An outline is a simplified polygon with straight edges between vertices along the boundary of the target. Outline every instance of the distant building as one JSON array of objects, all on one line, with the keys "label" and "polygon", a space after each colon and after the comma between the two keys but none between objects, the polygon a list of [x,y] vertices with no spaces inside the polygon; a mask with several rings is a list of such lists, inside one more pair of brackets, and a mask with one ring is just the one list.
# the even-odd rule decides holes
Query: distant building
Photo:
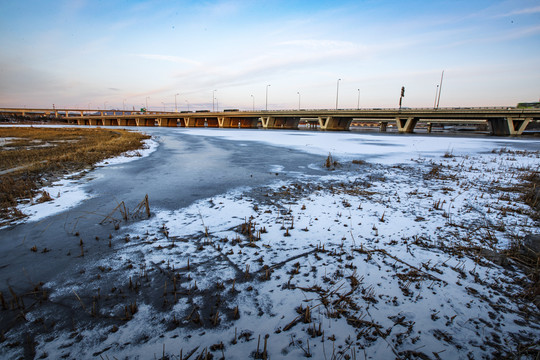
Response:
[{"label": "distant building", "polygon": [[540,108],[540,102],[521,102],[523,103],[518,103],[517,108]]}]

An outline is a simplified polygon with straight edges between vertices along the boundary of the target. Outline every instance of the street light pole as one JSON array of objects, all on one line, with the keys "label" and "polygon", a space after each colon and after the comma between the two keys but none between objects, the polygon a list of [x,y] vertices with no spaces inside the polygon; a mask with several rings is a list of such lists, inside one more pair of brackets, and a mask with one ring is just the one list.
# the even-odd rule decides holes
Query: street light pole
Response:
[{"label": "street light pole", "polygon": [[179,95],[179,93],[176,93],[175,96],[175,112],[178,112],[177,103],[177,95]]},{"label": "street light pole", "polygon": [[218,90],[213,90],[212,99],[213,97],[213,106],[212,110],[214,113],[215,109],[215,92]]},{"label": "street light pole", "polygon": [[360,89],[356,89],[358,90],[358,95],[357,108],[359,111],[360,107]]},{"label": "street light pole", "polygon": [[148,95],[145,100],[146,100],[146,111],[148,111],[148,98],[150,98]]},{"label": "street light pole", "polygon": [[185,101],[187,105],[188,113],[189,111],[189,102],[190,101],[186,100]]},{"label": "street light pole", "polygon": [[436,109],[437,108],[438,110],[439,106],[440,98],[442,87],[443,78],[444,74],[444,70],[443,69],[441,76],[440,84],[439,89],[437,103]]},{"label": "street light pole", "polygon": [[341,79],[340,77],[337,81],[337,85],[336,100],[336,110],[338,109],[338,105],[339,91],[339,84],[341,80]]},{"label": "street light pole", "polygon": [[254,113],[254,95],[251,95],[252,101],[252,110]]},{"label": "street light pole", "polygon": [[300,112],[301,105],[300,107],[300,103],[301,97],[300,92],[297,92],[298,96],[298,109]]},{"label": "street light pole", "polygon": [[266,86],[266,112],[268,109],[268,89],[271,85],[270,84]]}]

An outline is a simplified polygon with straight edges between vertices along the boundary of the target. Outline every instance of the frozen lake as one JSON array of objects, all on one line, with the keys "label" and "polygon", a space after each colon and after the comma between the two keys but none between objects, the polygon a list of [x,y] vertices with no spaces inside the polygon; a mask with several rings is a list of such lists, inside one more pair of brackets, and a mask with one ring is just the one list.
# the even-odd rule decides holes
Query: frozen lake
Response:
[{"label": "frozen lake", "polygon": [[[420,349],[430,357],[463,358],[513,350],[519,342],[540,340],[538,318],[524,320],[523,303],[511,302],[519,287],[510,280],[521,269],[505,275],[502,268],[474,258],[468,251],[458,255],[448,251],[449,245],[473,248],[506,249],[514,237],[537,232],[537,225],[525,210],[513,211],[496,206],[502,197],[491,185],[513,185],[519,174],[539,166],[540,140],[475,136],[409,135],[304,131],[144,128],[153,138],[143,156],[106,162],[93,170],[58,183],[48,190],[54,202],[22,208],[30,215],[26,221],[0,229],[0,289],[9,309],[0,310],[2,339],[0,354],[9,357],[137,357],[144,359],[165,354],[170,358],[211,353],[216,357],[237,358],[262,357],[265,334],[269,334],[266,356],[300,358],[309,354],[318,359],[354,357],[381,358]],[[130,214],[148,194],[152,216],[125,219],[116,206],[123,201]],[[488,332],[502,333],[506,339],[485,347]],[[494,273],[509,284],[506,291],[498,290],[490,281]],[[340,163],[333,171],[323,167],[329,153]],[[485,298],[494,297],[494,291],[501,299],[499,313]],[[512,207],[527,208],[511,193]],[[478,324],[486,328],[485,321],[491,325],[479,335]],[[8,303],[21,297],[25,305]],[[497,240],[488,246],[486,234]]]}]

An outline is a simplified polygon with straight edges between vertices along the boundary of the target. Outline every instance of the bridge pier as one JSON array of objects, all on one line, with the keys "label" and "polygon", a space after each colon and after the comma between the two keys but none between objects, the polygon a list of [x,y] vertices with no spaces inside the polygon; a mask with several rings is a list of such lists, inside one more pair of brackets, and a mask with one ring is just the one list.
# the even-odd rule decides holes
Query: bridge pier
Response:
[{"label": "bridge pier", "polygon": [[273,128],[274,126],[275,118],[271,117],[261,117],[262,126],[264,129]]},{"label": "bridge pier", "polygon": [[379,122],[379,128],[380,132],[386,132],[387,130],[387,128],[388,122]]},{"label": "bridge pier", "polygon": [[186,118],[182,118],[181,121],[183,125],[183,127],[195,127],[195,119],[193,118],[184,117]]},{"label": "bridge pier", "polygon": [[348,118],[342,117],[338,118],[329,116],[325,117],[319,117],[319,124],[321,130],[337,130],[346,131],[350,130],[350,125],[353,119],[352,117]]},{"label": "bridge pier", "polygon": [[98,125],[98,119],[89,119],[89,125],[95,126]]},{"label": "bridge pier", "polygon": [[498,118],[488,119],[490,130],[491,135],[500,136],[516,136],[521,135],[526,128],[528,124],[532,121],[532,118],[509,118]]},{"label": "bridge pier", "polygon": [[404,118],[398,118],[400,117],[396,118],[396,122],[399,134],[400,133],[414,133],[414,129],[419,119],[417,118],[412,117]]},{"label": "bridge pier", "polygon": [[233,127],[232,124],[232,119],[228,117],[218,117],[217,120],[218,120],[218,124],[220,128],[229,128]]}]

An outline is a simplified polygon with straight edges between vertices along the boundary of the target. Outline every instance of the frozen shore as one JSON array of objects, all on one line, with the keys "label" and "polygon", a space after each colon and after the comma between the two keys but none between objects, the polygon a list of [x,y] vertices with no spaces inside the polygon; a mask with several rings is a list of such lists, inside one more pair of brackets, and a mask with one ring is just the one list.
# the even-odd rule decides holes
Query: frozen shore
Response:
[{"label": "frozen shore", "polygon": [[[538,233],[538,212],[525,203],[521,187],[527,184],[526,176],[538,171],[539,142],[492,139],[369,135],[296,132],[248,132],[219,131],[205,130],[178,131],[182,135],[208,139],[214,147],[224,142],[253,153],[261,143],[314,154],[317,161],[293,166],[280,165],[280,159],[264,153],[266,171],[290,174],[262,185],[240,186],[175,208],[154,206],[149,220],[143,216],[126,222],[117,214],[119,227],[109,238],[71,235],[83,254],[46,282],[18,297],[25,300],[23,310],[9,293],[3,293],[8,308],[0,311],[4,324],[0,353],[4,357],[70,358],[171,358],[229,358],[311,358],[320,359],[390,358],[411,359],[499,358],[518,354],[535,359],[540,341],[540,321],[527,268],[513,258],[515,247],[525,236]],[[331,170],[323,166],[328,152],[338,161]],[[38,245],[36,260],[47,256]],[[169,140],[157,130],[165,145]],[[24,320],[12,315],[23,312]]]}]

